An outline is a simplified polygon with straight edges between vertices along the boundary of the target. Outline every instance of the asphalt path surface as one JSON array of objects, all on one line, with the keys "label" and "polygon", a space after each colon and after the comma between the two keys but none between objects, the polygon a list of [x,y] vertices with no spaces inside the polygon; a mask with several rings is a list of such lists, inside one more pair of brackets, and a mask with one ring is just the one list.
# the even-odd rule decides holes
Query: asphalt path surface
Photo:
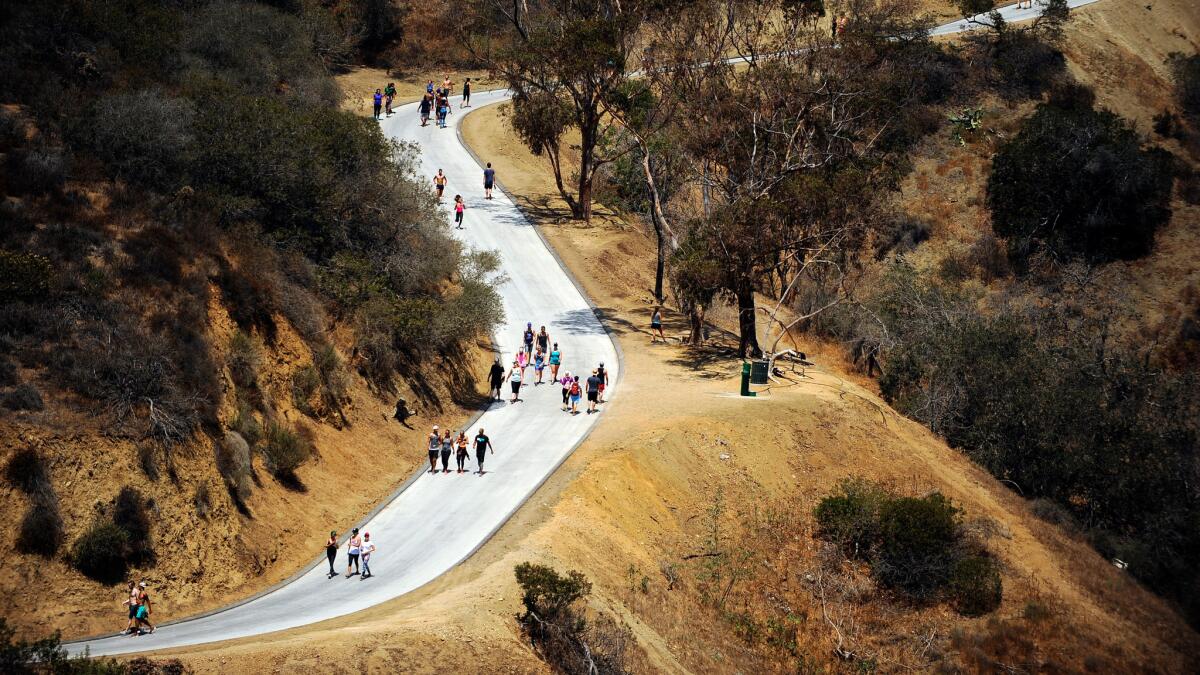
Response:
[{"label": "asphalt path surface", "polygon": [[[176,623],[160,625],[156,633],[138,637],[114,635],[65,644],[71,654],[114,655],[181,647],[274,632],[351,614],[409,593],[445,573],[480,548],[569,455],[605,413],[569,415],[559,410],[561,391],[555,384],[533,385],[533,367],[526,370],[520,403],[507,404],[509,385],[504,383],[505,402],[492,404],[467,431],[470,439],[481,426],[493,441],[496,453],[487,455],[484,475],[421,473],[406,483],[363,526],[378,547],[371,563],[374,577],[328,577],[323,555],[324,531],[291,543],[310,548],[321,561],[288,581],[240,603]],[[506,319],[493,338],[507,368],[518,347],[525,324],[544,325],[563,351],[563,370],[587,374],[602,361],[610,371],[609,399],[616,393],[620,367],[617,348],[584,296],[537,232],[506,194],[496,187],[491,201],[484,199],[482,167],[461,142],[457,129],[467,111],[458,108],[458,96],[446,129],[419,125],[416,103],[396,108],[393,116],[380,121],[384,133],[393,139],[418,144],[420,171],[432,187],[432,176],[441,168],[449,179],[443,209],[452,222],[452,196],[462,194],[467,206],[462,229],[453,233],[469,247],[499,252],[505,279],[497,288],[502,297]],[[506,90],[473,93],[473,109],[508,100]],[[1009,22],[1034,18],[1038,5],[1033,9],[1004,8],[1001,13]],[[957,21],[934,29],[933,35],[946,35],[971,29],[967,22]],[[346,548],[340,548],[336,567],[344,572]],[[424,461],[424,446],[404,449]],[[124,614],[114,610],[113,626],[124,624]],[[1097,0],[1070,0],[1071,8],[1088,4]],[[504,166],[496,166],[498,180],[504,182]],[[114,587],[114,606],[123,591]],[[469,467],[476,469],[473,447]]]}]

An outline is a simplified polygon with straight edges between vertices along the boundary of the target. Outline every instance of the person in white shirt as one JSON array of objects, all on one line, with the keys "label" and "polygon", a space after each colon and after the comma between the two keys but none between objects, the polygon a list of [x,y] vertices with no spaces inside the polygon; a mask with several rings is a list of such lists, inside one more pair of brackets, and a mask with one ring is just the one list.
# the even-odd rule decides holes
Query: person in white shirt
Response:
[{"label": "person in white shirt", "polygon": [[367,578],[373,576],[369,566],[370,557],[375,550],[375,544],[371,541],[369,533],[364,532],[363,539],[361,546],[362,574],[360,578]]}]

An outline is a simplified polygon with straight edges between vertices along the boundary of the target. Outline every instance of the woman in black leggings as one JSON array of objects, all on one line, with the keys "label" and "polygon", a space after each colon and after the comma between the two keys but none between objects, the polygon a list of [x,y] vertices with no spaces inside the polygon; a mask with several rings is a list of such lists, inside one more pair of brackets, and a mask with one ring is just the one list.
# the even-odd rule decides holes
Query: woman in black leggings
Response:
[{"label": "woman in black leggings", "polygon": [[442,440],[440,454],[443,473],[449,473],[449,462],[452,452],[454,443],[454,439],[451,431],[447,430]]},{"label": "woman in black leggings", "polygon": [[329,565],[329,572],[328,577],[331,578],[337,575],[334,566],[338,547],[337,532],[332,530],[326,545],[326,553]]}]

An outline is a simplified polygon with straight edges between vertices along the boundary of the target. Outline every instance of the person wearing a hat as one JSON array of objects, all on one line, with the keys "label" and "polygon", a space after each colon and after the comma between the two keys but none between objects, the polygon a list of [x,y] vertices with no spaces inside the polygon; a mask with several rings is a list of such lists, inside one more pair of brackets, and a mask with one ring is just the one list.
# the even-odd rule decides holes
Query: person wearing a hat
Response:
[{"label": "person wearing a hat", "polygon": [[375,550],[375,544],[371,541],[369,532],[364,532],[361,547],[362,571],[361,580],[373,576],[369,566],[370,559],[372,554]]},{"label": "person wearing a hat", "polygon": [[604,403],[604,394],[609,381],[607,371],[604,362],[600,362],[596,372],[596,374],[600,381],[598,388],[597,401],[599,403]]},{"label": "person wearing a hat", "polygon": [[331,578],[337,575],[335,568],[336,553],[338,546],[337,532],[332,530],[326,543],[326,553],[329,565],[329,572],[326,578]]},{"label": "person wearing a hat", "polygon": [[353,568],[355,574],[362,574],[359,565],[359,561],[362,543],[358,528],[353,528],[351,536],[348,541],[348,562],[347,571],[345,575],[348,579],[351,575],[351,568]]},{"label": "person wearing a hat", "polygon": [[428,456],[430,463],[432,473],[437,473],[437,461],[441,445],[441,438],[438,425],[434,425],[429,435],[427,444],[428,450]]},{"label": "person wearing a hat", "polygon": [[[152,611],[150,597],[146,589],[147,585],[145,581],[141,581],[138,585],[138,607],[136,617],[139,627],[139,634],[146,632],[153,633],[155,628],[150,621],[150,615]],[[145,626],[149,631],[141,631],[141,626]]]}]

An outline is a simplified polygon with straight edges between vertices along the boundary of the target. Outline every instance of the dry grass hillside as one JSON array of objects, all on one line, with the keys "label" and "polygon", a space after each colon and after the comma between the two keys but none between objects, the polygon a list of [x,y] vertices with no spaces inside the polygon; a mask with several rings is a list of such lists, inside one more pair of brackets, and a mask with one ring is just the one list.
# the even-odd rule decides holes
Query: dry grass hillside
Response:
[{"label": "dry grass hillside", "polygon": [[[48,475],[59,500],[67,542],[73,541],[113,499],[122,486],[132,486],[148,498],[155,563],[134,567],[130,576],[149,582],[159,619],[174,619],[230,603],[288,577],[318,556],[329,529],[345,530],[391,493],[422,463],[417,451],[425,430],[407,429],[391,419],[395,397],[373,390],[358,374],[349,375],[345,421],[313,419],[297,409],[293,399],[293,374],[314,362],[314,354],[283,317],[277,317],[278,334],[270,348],[264,348],[259,385],[264,396],[274,400],[278,413],[314,444],[314,458],[298,469],[296,483],[280,481],[271,474],[259,453],[253,456],[253,488],[242,512],[233,501],[214,462],[215,445],[207,436],[173,448],[168,455],[146,443],[111,435],[75,398],[38,379],[35,371],[23,371],[24,380],[37,383],[45,400],[45,410],[34,412],[4,412],[0,432],[0,462],[5,462],[20,448],[34,448],[47,460]],[[0,512],[0,536],[7,551],[8,572],[0,583],[0,612],[28,635],[42,635],[56,629],[71,637],[121,629],[121,589],[86,579],[60,556],[50,560],[15,552],[15,539],[28,497],[7,484],[1,489],[7,507]],[[424,378],[430,387],[420,393],[403,384],[396,396],[404,396],[419,413],[411,424],[440,419],[455,424],[471,416],[472,393],[469,382],[447,380],[445,363],[413,364],[413,379]],[[219,363],[228,360],[228,346],[237,328],[222,303],[215,299],[207,309],[209,333]],[[222,376],[224,400],[219,416],[225,426],[234,425],[233,384],[227,367]],[[467,362],[485,369],[490,355],[477,347],[457,367]]]}]

